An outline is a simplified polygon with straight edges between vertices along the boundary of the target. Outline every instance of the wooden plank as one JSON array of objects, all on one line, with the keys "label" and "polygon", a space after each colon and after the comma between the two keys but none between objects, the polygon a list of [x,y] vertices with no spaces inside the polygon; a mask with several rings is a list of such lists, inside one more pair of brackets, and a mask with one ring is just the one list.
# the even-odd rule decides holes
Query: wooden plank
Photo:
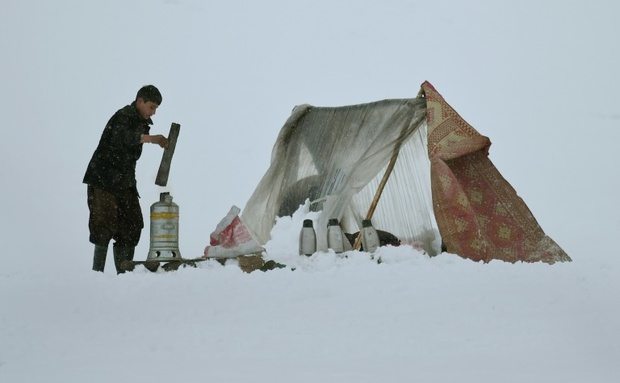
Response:
[{"label": "wooden plank", "polygon": [[156,179],[154,184],[161,186],[166,186],[168,180],[170,169],[171,163],[180,129],[180,124],[176,123],[172,123],[168,137],[169,145],[167,149],[165,149],[162,158]]}]

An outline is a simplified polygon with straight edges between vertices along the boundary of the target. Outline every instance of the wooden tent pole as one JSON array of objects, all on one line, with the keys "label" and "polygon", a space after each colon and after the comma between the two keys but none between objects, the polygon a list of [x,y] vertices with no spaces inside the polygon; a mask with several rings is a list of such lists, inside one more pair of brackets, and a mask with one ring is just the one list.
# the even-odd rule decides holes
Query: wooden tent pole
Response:
[{"label": "wooden tent pole", "polygon": [[[365,219],[371,219],[374,213],[384,188],[392,172],[402,145],[402,142],[406,129],[403,129],[399,138],[398,143],[391,158],[387,168],[379,185],[372,202]],[[424,112],[413,116],[413,120],[409,122],[416,127],[426,118],[426,109]],[[352,249],[358,250],[360,249],[362,236],[361,233],[361,228]],[[425,95],[422,88],[418,94],[417,98],[424,98]]]},{"label": "wooden tent pole", "polygon": [[[399,150],[395,150],[391,158],[387,168],[384,174],[376,192],[365,219],[371,219],[375,211],[380,198],[384,188],[391,174],[396,162],[398,156]],[[356,251],[360,249],[362,236],[360,230],[357,237],[353,247]]]}]

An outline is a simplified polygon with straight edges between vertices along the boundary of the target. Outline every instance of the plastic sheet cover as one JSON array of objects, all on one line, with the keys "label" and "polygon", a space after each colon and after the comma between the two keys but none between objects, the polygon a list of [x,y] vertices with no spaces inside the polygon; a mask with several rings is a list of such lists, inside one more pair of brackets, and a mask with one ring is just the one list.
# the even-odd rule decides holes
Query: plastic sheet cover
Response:
[{"label": "plastic sheet cover", "polygon": [[270,166],[243,210],[242,219],[262,245],[269,240],[276,217],[290,215],[309,199],[312,211],[321,211],[316,227],[318,250],[327,250],[326,229],[329,218],[337,218],[346,234],[360,231],[362,221],[367,215],[390,160],[395,159],[395,163],[372,216],[373,225],[379,230],[387,231],[400,239],[402,243],[420,243],[431,256],[441,251],[441,239],[433,213],[430,168],[427,145],[426,116],[426,100],[421,97],[409,99],[391,99],[371,103],[338,107],[317,107],[304,104],[295,108],[281,130],[274,146]]}]

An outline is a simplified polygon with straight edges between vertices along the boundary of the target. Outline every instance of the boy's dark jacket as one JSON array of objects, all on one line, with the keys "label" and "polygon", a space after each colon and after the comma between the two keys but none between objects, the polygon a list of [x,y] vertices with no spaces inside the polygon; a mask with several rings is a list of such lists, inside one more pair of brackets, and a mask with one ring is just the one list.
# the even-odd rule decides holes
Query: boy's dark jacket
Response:
[{"label": "boy's dark jacket", "polygon": [[94,153],[86,171],[83,182],[94,187],[113,193],[117,193],[130,188],[136,188],[135,170],[137,161],[140,157],[142,152],[142,144],[140,140],[142,134],[149,134],[151,119],[146,120],[142,118],[133,102],[119,110],[110,118],[103,132],[98,146]]}]

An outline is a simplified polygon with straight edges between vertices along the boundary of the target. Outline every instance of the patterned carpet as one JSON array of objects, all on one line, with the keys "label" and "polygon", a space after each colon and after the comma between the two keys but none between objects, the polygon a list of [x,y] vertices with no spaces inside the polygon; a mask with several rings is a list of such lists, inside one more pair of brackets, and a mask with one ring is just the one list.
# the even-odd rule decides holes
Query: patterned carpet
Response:
[{"label": "patterned carpet", "polygon": [[427,101],[428,147],[431,166],[432,189],[435,215],[441,234],[448,251],[476,261],[488,262],[495,259],[511,262],[523,261],[552,263],[572,260],[551,238],[546,235],[525,203],[517,194],[513,187],[504,179],[488,157],[488,151],[491,144],[490,139],[480,134],[462,118],[443,98],[430,83],[426,82],[421,85]]}]

